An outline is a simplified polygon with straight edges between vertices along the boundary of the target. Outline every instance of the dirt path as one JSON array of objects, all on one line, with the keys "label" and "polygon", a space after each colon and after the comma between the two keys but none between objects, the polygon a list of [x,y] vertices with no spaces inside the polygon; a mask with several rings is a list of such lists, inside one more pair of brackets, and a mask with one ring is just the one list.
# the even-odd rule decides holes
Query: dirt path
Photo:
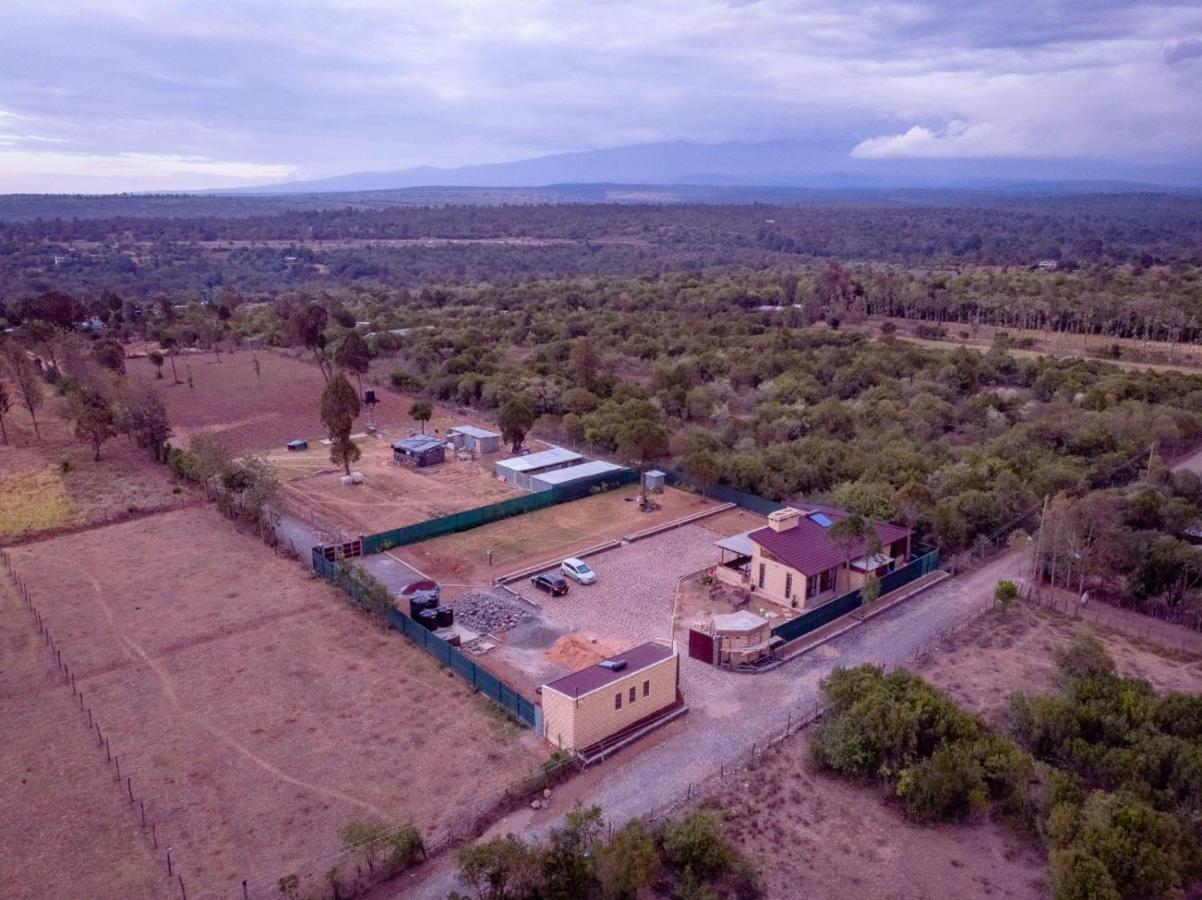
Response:
[{"label": "dirt path", "polygon": [[[599,805],[608,819],[619,822],[665,808],[717,775],[721,767],[738,763],[754,743],[782,734],[790,718],[812,710],[819,699],[819,682],[835,667],[866,663],[905,664],[945,629],[975,617],[987,607],[998,580],[1019,577],[1024,567],[1022,555],[1012,550],[965,575],[940,583],[927,592],[832,641],[807,656],[761,676],[727,673],[691,659],[682,659],[682,690],[692,711],[645,741],[643,746],[582,775],[558,790],[551,810],[541,813],[521,809],[499,822],[485,837],[514,832],[531,839],[543,836],[576,801]],[[442,898],[458,887],[453,865],[442,861],[421,874],[421,882],[406,882],[383,897]]]}]

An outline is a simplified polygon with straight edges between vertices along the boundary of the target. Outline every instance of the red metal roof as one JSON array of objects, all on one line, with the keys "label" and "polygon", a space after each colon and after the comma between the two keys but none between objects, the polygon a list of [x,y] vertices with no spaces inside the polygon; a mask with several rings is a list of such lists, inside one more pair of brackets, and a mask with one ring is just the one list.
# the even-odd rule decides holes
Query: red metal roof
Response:
[{"label": "red metal roof", "polygon": [[[846,550],[829,537],[829,530],[811,519],[805,512],[821,512],[834,521],[847,517],[846,511],[832,507],[807,505],[797,525],[789,530],[777,533],[768,526],[752,532],[747,537],[786,565],[810,577],[845,563],[847,559]],[[886,522],[874,522],[883,547],[887,548],[894,542],[910,535],[909,529]],[[864,555],[864,540],[851,547],[851,558]]]},{"label": "red metal roof", "polygon": [[673,655],[672,647],[654,642],[648,642],[611,657],[607,661],[624,661],[628,665],[620,671],[614,671],[597,664],[584,668],[545,685],[544,688],[550,688],[569,697],[578,697],[604,687],[654,663],[668,658]]}]

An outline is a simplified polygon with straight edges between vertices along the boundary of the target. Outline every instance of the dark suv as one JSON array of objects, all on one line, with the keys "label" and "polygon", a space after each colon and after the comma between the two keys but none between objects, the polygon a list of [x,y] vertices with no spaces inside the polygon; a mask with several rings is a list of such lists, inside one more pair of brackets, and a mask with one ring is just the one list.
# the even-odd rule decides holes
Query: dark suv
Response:
[{"label": "dark suv", "polygon": [[566,579],[556,572],[546,572],[535,575],[531,578],[532,584],[537,588],[555,597],[567,594],[569,589]]}]

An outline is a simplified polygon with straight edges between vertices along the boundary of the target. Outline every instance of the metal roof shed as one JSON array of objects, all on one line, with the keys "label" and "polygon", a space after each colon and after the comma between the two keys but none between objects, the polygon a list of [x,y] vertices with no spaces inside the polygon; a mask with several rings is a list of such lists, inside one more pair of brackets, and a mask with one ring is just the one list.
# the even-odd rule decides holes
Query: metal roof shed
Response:
[{"label": "metal roof shed", "polygon": [[535,492],[549,489],[553,487],[568,484],[579,480],[607,474],[608,473],[622,471],[622,467],[602,460],[595,460],[559,469],[541,472],[530,477],[530,490]]},{"label": "metal roof shed", "polygon": [[531,478],[535,475],[574,465],[583,460],[582,454],[559,447],[553,447],[545,451],[495,462],[494,472],[497,477],[501,477],[514,486],[531,491]]},{"label": "metal roof shed", "polygon": [[396,441],[392,445],[394,453],[394,461],[419,468],[442,463],[445,458],[445,445],[443,441],[437,438],[429,437],[414,437]]},{"label": "metal roof shed", "polygon": [[447,432],[448,437],[457,448],[464,449],[481,454],[498,452],[501,448],[501,434],[468,424],[451,427]]}]

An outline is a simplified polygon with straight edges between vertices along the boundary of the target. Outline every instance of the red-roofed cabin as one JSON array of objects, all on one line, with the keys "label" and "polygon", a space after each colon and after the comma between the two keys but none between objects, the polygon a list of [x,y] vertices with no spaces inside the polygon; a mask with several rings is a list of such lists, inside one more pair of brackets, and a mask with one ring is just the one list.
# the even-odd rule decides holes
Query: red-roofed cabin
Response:
[{"label": "red-roofed cabin", "polygon": [[857,540],[849,548],[832,536],[830,530],[835,523],[847,516],[846,511],[826,506],[811,506],[804,509],[787,507],[769,514],[769,526],[743,534],[737,547],[729,540],[717,542],[726,552],[741,548],[750,551],[715,568],[715,574],[723,581],[734,584],[733,577],[737,577],[742,587],[751,589],[770,600],[795,608],[811,608],[863,585],[869,571],[881,577],[909,559],[911,531],[904,527],[884,522],[872,522],[880,541],[880,551],[867,553],[868,540]]},{"label": "red-roofed cabin", "polygon": [[678,657],[670,643],[653,641],[639,645],[608,659],[543,685],[540,691],[545,739],[561,749],[573,749],[583,753],[607,740],[646,727],[679,705]]}]

